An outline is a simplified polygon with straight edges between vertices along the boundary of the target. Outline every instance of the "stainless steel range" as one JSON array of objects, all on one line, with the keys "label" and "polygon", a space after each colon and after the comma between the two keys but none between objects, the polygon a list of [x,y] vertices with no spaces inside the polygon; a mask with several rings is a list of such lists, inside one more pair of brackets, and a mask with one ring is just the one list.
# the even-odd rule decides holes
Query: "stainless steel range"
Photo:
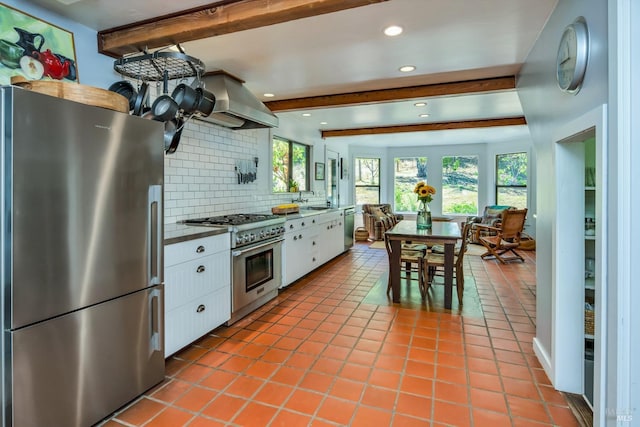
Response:
[{"label": "stainless steel range", "polygon": [[279,288],[282,284],[282,250],[285,218],[276,215],[250,214],[235,214],[213,217],[193,219],[184,221],[187,225],[212,226],[228,226],[231,233],[232,299],[231,318],[226,325],[232,324],[277,296]]}]

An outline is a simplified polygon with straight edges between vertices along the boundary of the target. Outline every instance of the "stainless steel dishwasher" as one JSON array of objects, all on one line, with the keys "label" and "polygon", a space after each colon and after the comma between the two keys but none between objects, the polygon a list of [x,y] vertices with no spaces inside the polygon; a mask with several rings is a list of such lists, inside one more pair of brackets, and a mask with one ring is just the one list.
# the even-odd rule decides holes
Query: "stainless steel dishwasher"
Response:
[{"label": "stainless steel dishwasher", "polygon": [[353,246],[354,242],[354,226],[355,208],[346,208],[344,211],[344,251],[348,250]]}]

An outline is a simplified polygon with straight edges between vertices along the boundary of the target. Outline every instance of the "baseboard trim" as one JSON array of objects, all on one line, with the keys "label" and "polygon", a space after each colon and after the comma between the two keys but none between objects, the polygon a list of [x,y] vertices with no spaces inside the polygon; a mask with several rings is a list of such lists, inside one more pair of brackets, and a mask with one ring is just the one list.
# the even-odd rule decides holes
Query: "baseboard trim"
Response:
[{"label": "baseboard trim", "polygon": [[533,350],[548,377],[553,385],[554,379],[551,361],[549,354],[546,351],[537,337],[534,337],[533,342]]}]

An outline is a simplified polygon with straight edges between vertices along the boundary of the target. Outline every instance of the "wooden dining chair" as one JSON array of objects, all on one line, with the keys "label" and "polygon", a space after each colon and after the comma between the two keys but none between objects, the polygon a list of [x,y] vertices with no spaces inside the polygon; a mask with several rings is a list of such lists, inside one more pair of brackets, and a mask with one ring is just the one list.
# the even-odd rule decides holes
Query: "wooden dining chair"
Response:
[{"label": "wooden dining chair", "polygon": [[502,264],[512,261],[519,261],[524,262],[524,258],[514,250],[520,246],[520,244],[527,213],[527,208],[523,209],[511,209],[503,211],[502,216],[501,224],[499,228],[495,228],[496,235],[492,236],[484,236],[480,237],[480,241],[487,250],[481,257],[482,259],[493,258],[498,259]]},{"label": "wooden dining chair", "polygon": [[[424,245],[405,246],[403,242],[401,246],[400,263],[405,265],[405,274],[411,276],[412,272],[417,272],[417,278],[420,292],[422,297],[424,298],[426,294],[426,288],[424,280],[423,265],[423,261],[426,251],[426,246]],[[385,245],[387,251],[389,263],[391,262],[392,256],[392,248],[388,237],[385,233],[384,237]],[[390,264],[387,291],[388,296],[392,288],[391,283],[391,266]]]},{"label": "wooden dining chair", "polygon": [[[464,236],[464,228],[469,222],[469,226],[467,239],[467,243],[472,243],[473,221],[467,221],[460,225]],[[431,252],[440,254],[444,254],[444,244],[435,244],[430,247]],[[460,239],[455,245],[454,249],[454,253],[457,257],[461,249],[463,239]],[[465,245],[465,251],[468,247],[468,245]]]},{"label": "wooden dining chair", "polygon": [[[458,246],[454,253],[454,282],[457,292],[459,305],[462,305],[463,301],[464,285],[464,267],[463,269],[464,255],[467,250],[467,245],[471,229],[471,223],[468,222],[464,224],[459,246]],[[442,246],[442,252],[434,252],[432,246],[432,251],[428,252],[423,261],[423,273],[427,276],[423,279],[425,284],[425,289],[427,289],[432,285],[434,277],[444,273],[445,258],[444,255],[444,246]]]}]

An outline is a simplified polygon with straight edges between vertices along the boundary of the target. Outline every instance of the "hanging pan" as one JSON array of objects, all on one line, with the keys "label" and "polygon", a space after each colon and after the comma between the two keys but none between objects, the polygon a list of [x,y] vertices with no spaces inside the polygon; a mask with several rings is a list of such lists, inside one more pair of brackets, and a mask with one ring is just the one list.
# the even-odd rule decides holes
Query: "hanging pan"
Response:
[{"label": "hanging pan", "polygon": [[140,116],[142,115],[144,107],[147,101],[148,93],[148,82],[143,82],[140,87],[136,96],[133,111],[133,115]]},{"label": "hanging pan", "polygon": [[165,122],[164,141],[165,151],[167,154],[171,154],[175,152],[179,144],[183,127],[184,127],[184,120],[180,117],[174,118]]}]

